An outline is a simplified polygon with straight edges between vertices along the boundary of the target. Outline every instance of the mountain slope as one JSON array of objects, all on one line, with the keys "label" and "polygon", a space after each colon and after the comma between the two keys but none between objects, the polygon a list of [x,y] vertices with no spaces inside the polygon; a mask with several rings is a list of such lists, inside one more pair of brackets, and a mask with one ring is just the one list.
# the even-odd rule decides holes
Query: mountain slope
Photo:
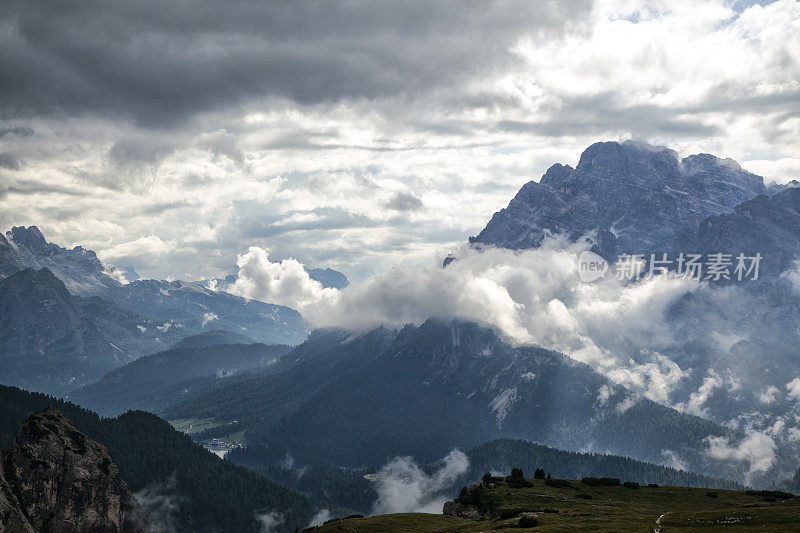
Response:
[{"label": "mountain slope", "polygon": [[0,360],[3,366],[2,383],[61,394],[81,384],[97,379],[111,369],[132,359],[106,340],[86,314],[75,302],[63,283],[47,269],[36,270],[26,269],[13,274],[0,282]]},{"label": "mountain slope", "polygon": [[522,472],[510,475],[495,476],[463,488],[456,500],[444,503],[443,514],[405,513],[332,520],[320,527],[305,530],[311,533],[343,533],[413,531],[418,533],[508,531],[591,531],[606,532],[629,531],[770,531],[791,532],[797,530],[797,516],[800,511],[800,499],[790,494],[773,491],[738,491],[668,486],[645,486],[619,478],[611,480],[546,478],[538,479],[524,478]]},{"label": "mountain slope", "polygon": [[583,152],[576,168],[557,164],[552,166],[538,182],[532,181],[524,185],[507,207],[496,213],[478,236],[470,238],[470,243],[517,249],[538,247],[547,235],[565,233],[573,242],[585,236],[593,238],[598,252],[609,260],[620,253],[647,253],[671,249],[677,233],[695,228],[705,218],[730,211],[737,205],[766,192],[762,178],[742,170],[735,162],[704,154],[694,155],[680,160],[673,150],[627,142],[622,143],[610,142],[593,144]]},{"label": "mountain slope", "polygon": [[238,344],[217,344],[203,347],[175,348],[141,358],[106,374],[98,382],[87,385],[69,394],[67,399],[104,416],[114,416],[129,410],[140,410],[157,412],[167,404],[171,403],[192,392],[200,385],[206,386],[223,378],[247,371],[262,369],[273,364],[292,348],[286,345]]},{"label": "mountain slope", "polygon": [[45,395],[27,392],[11,387],[0,386],[0,449],[10,449],[18,428],[31,412],[43,410],[53,403],[83,433],[106,447],[122,478],[132,491],[138,491],[145,501],[154,500],[170,509],[171,531],[260,531],[260,526],[256,520],[256,515],[271,512],[281,513],[284,521],[279,531],[293,531],[295,526],[306,524],[319,509],[309,499],[263,478],[257,474],[219,458],[174,429],[167,423],[152,414],[133,411],[114,419],[102,419],[92,412]]},{"label": "mountain slope", "polygon": [[[455,447],[466,448],[497,438],[522,438],[564,449],[609,452],[657,463],[666,461],[665,453],[681,456],[694,471],[742,479],[742,465],[716,461],[704,455],[704,439],[712,434],[735,438],[735,433],[700,418],[680,413],[646,400],[638,400],[587,367],[557,353],[533,347],[515,347],[502,340],[494,330],[467,323],[429,321],[419,327],[409,326],[398,332],[379,329],[356,338],[337,331],[336,341],[317,349],[302,345],[284,357],[285,367],[275,374],[238,382],[234,386],[187,399],[165,411],[170,418],[215,418],[221,421],[239,420],[235,430],[245,430],[248,443],[263,445],[277,460],[289,454],[301,461],[356,466],[382,464],[397,455],[410,455],[421,461],[435,461]],[[308,342],[321,342],[322,334]]]},{"label": "mountain slope", "polygon": [[183,329],[185,335],[201,332],[206,328],[227,331],[242,334],[258,342],[269,344],[300,344],[308,335],[308,326],[299,313],[291,308],[246,299],[223,292],[215,292],[196,283],[179,281],[140,280],[110,289],[105,293],[105,297],[124,309],[162,321],[161,329],[167,331],[172,328]]}]

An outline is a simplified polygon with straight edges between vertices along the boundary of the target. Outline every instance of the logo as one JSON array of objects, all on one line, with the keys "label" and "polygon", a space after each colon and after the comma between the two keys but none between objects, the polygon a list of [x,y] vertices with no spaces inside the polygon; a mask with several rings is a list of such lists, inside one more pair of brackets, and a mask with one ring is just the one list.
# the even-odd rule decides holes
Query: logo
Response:
[{"label": "logo", "polygon": [[588,283],[593,282],[603,277],[609,271],[609,264],[604,258],[597,254],[588,250],[581,253],[578,259],[578,271],[581,281]]}]

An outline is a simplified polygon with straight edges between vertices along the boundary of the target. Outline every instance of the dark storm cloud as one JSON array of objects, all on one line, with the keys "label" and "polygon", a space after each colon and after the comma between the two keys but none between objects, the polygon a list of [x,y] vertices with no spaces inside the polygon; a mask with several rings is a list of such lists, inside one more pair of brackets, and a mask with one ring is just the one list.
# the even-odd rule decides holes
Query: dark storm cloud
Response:
[{"label": "dark storm cloud", "polygon": [[75,3],[56,1],[10,1],[0,6],[0,112],[4,118],[30,115],[99,112],[135,117],[141,123],[165,125],[203,110],[236,105],[248,99],[278,96],[305,104],[418,93],[490,73],[512,61],[507,49],[525,32],[560,32],[565,22],[575,22],[589,7],[585,0],[569,2],[273,2],[257,4],[231,1],[207,2],[97,1]]}]

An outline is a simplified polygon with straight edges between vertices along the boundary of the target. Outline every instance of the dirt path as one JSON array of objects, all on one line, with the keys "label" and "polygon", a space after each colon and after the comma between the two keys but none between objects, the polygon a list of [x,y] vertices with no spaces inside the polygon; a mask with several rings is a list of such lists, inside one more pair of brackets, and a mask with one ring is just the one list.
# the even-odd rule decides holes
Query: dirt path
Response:
[{"label": "dirt path", "polygon": [[660,533],[662,532],[661,521],[663,518],[667,513],[662,513],[664,514],[660,515],[656,521],[656,526],[658,526],[654,529],[654,533]]}]

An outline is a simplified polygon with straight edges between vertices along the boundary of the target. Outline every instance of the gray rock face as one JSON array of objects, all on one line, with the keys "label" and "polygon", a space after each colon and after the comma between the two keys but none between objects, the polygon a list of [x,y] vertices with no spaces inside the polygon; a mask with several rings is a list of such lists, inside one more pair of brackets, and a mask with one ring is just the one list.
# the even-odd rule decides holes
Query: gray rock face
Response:
[{"label": "gray rock face", "polygon": [[1,233],[0,235],[0,278],[6,277],[26,267],[25,264],[17,250]]},{"label": "gray rock face", "polygon": [[720,159],[708,154],[693,155],[680,160],[674,151],[627,141],[621,144],[616,142],[596,143],[584,151],[576,168],[557,164],[552,166],[538,183],[533,181],[524,185],[507,207],[496,213],[477,237],[470,238],[470,243],[516,249],[537,248],[547,235],[564,234],[573,242],[587,235],[595,241],[595,250],[610,259],[618,253],[646,253],[671,249],[678,233],[696,228],[704,218],[728,212],[741,203],[766,192],[762,178],[743,170],[732,160]]},{"label": "gray rock face", "polygon": [[0,532],[6,532],[33,533],[33,528],[21,508],[17,500],[12,487],[5,479],[4,469],[2,464],[0,464]]},{"label": "gray rock face", "polygon": [[324,286],[322,287],[331,288],[342,289],[349,285],[349,282],[346,276],[341,272],[328,268],[306,268],[310,278],[316,280]]},{"label": "gray rock face", "polygon": [[13,228],[0,238],[0,278],[6,277],[23,268],[41,269],[47,268],[63,281],[71,293],[85,295],[100,295],[108,288],[118,286],[118,282],[104,273],[105,268],[93,251],[77,246],[72,249],[63,248],[55,244],[47,242],[40,230],[35,226],[26,227],[19,226]]},{"label": "gray rock face", "polygon": [[490,514],[481,512],[477,506],[464,504],[453,501],[446,501],[443,506],[443,515],[451,516],[461,518],[477,521],[483,520],[487,520],[490,518]]},{"label": "gray rock face", "polygon": [[0,490],[1,531],[108,532],[134,532],[145,531],[146,525],[138,503],[120,476],[106,449],[77,430],[55,407],[51,407],[41,412],[31,414],[19,430],[12,449],[4,457]]},{"label": "gray rock face", "polygon": [[3,369],[0,379],[4,383],[56,394],[62,394],[84,383],[98,378],[111,369],[130,360],[106,341],[89,318],[75,302],[63,283],[44,267],[40,270],[24,269],[0,281],[0,363]]}]

